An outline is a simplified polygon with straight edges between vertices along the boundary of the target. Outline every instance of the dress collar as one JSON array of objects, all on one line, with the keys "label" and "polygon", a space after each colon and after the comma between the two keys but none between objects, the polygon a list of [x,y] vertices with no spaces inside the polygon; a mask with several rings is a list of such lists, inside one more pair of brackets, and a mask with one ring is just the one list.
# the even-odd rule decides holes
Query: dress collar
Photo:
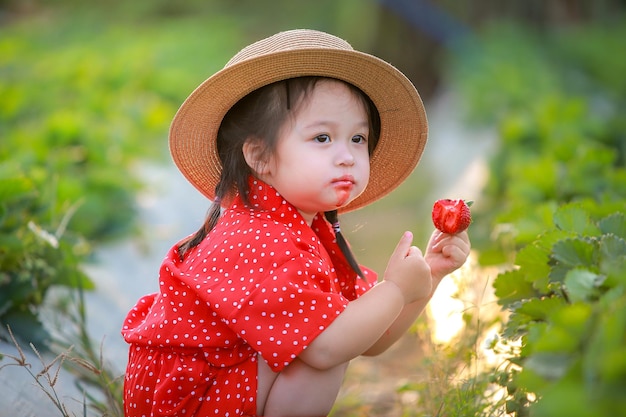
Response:
[{"label": "dress collar", "polygon": [[282,197],[275,188],[261,180],[251,177],[249,181],[249,207],[245,205],[241,196],[237,195],[230,208],[234,210],[248,210],[258,217],[265,217],[287,225],[291,228],[306,241],[313,243],[330,259],[335,273],[339,278],[337,283],[341,292],[350,299],[356,298],[355,285],[357,281],[357,274],[352,270],[337,244],[335,234],[331,226],[322,213],[318,213],[314,218],[310,227],[296,208]]},{"label": "dress collar", "polygon": [[[287,201],[282,196],[275,188],[261,180],[251,176],[249,179],[249,194],[248,196],[249,204],[247,208],[256,212],[260,216],[268,216],[275,220],[282,222],[296,224],[300,224],[308,226],[306,221],[297,208]],[[243,199],[238,193],[230,208],[241,210],[247,209]],[[323,214],[318,212],[313,221],[314,224],[320,221],[324,222]]]}]

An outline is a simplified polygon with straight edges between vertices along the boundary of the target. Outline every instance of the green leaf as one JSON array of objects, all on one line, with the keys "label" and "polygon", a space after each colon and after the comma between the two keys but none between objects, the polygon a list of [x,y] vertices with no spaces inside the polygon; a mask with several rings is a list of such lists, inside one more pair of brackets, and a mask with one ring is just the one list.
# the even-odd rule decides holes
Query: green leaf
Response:
[{"label": "green leaf", "polygon": [[62,265],[55,277],[55,285],[61,285],[82,290],[93,290],[96,288],[94,282],[76,266],[70,265]]},{"label": "green leaf", "polygon": [[549,257],[549,251],[543,247],[535,244],[531,244],[526,246],[519,251],[516,256],[516,263],[524,273],[526,280],[532,282],[535,289],[542,293],[548,293],[548,277],[550,272]]},{"label": "green leaf", "polygon": [[566,239],[556,243],[553,247],[553,252],[552,257],[558,262],[568,267],[589,266],[596,264],[595,255],[595,247],[593,243],[587,240],[579,239]]},{"label": "green leaf", "polygon": [[600,234],[598,228],[592,223],[588,214],[582,207],[572,204],[565,205],[558,208],[554,215],[554,222],[557,228],[561,230],[574,232],[581,235],[595,236]]},{"label": "green leaf", "polygon": [[621,213],[615,213],[604,218],[598,223],[600,230],[605,234],[613,234],[623,239],[626,239],[626,214],[619,212]]},{"label": "green leaf", "polygon": [[581,301],[590,301],[596,298],[600,295],[598,288],[602,283],[605,277],[584,269],[574,269],[567,272],[564,282],[570,301],[574,302]]},{"label": "green leaf", "polygon": [[533,340],[532,347],[533,354],[542,353],[573,353],[580,347],[580,340],[567,329],[559,326],[549,325],[545,327],[546,330]]},{"label": "green leaf", "polygon": [[613,234],[603,235],[599,243],[600,261],[600,271],[604,274],[608,276],[607,280],[605,284],[610,287],[613,287],[620,284],[622,285],[626,285],[626,240],[625,240]]},{"label": "green leaf", "polygon": [[525,314],[518,314],[517,310],[513,310],[507,319],[502,333],[502,338],[510,340],[516,340],[525,335],[529,325],[531,322],[530,318]]},{"label": "green leaf", "polygon": [[598,315],[597,323],[595,323],[595,332],[589,342],[589,347],[586,356],[585,365],[589,374],[598,374],[606,380],[623,381],[626,376],[626,345],[624,342],[624,335],[626,335],[626,297],[623,292],[619,297],[612,297],[611,302],[603,305],[602,314]]},{"label": "green leaf", "polygon": [[551,323],[554,328],[561,328],[565,330],[565,332],[578,341],[578,345],[583,345],[589,335],[589,322],[593,312],[592,304],[585,302],[576,302],[574,303],[568,304],[559,309],[555,309],[550,318]]},{"label": "green leaf", "polygon": [[587,387],[573,378],[567,376],[548,384],[544,383],[539,389],[546,393],[541,399],[531,405],[530,410],[526,415],[530,415],[534,417],[553,417],[557,416],[578,417],[611,417],[625,415],[620,412],[614,412],[615,402],[612,402],[611,411],[608,411],[605,407],[601,406],[602,402],[596,399],[590,400],[590,395]]},{"label": "green leaf", "polygon": [[[0,266],[2,266],[5,259],[10,258],[21,259],[24,254],[24,249],[25,243],[17,236],[13,233],[9,234],[5,233],[0,233]],[[4,268],[0,268],[0,270],[7,270]]]},{"label": "green leaf", "polygon": [[556,310],[565,306],[565,302],[562,298],[552,297],[549,298],[545,297],[543,298],[534,298],[524,303],[515,311],[519,314],[524,314],[533,320],[538,321],[542,321],[547,320],[550,315]]},{"label": "green leaf", "polygon": [[498,303],[505,306],[513,302],[533,297],[537,294],[536,293],[531,282],[527,281],[522,271],[518,270],[511,270],[499,274],[494,281],[493,285],[495,290],[495,295],[499,298]]},{"label": "green leaf", "polygon": [[35,314],[29,311],[16,311],[8,314],[5,314],[0,322],[3,332],[9,326],[20,344],[34,343],[40,351],[46,351],[50,341],[50,335],[43,324]]},{"label": "green leaf", "polygon": [[525,349],[529,356],[538,352],[567,353],[573,354],[578,351],[580,347],[589,336],[589,322],[592,312],[591,308],[588,304],[582,303],[567,304],[562,300],[556,298],[544,304],[540,301],[530,302],[517,310],[518,314],[525,310],[538,316],[543,316],[542,320],[536,320],[529,325],[529,329]]},{"label": "green leaf", "polygon": [[572,363],[571,355],[560,353],[541,352],[530,356],[524,363],[525,370],[529,370],[548,380],[557,380],[565,375]]},{"label": "green leaf", "polygon": [[7,202],[21,197],[22,195],[33,191],[33,186],[31,181],[25,178],[0,178],[0,202]]},{"label": "green leaf", "polygon": [[605,234],[600,240],[599,244],[601,260],[604,259],[613,259],[623,257],[626,255],[626,239],[625,239],[613,234]]},{"label": "green leaf", "polygon": [[596,254],[596,248],[593,242],[579,238],[570,238],[559,241],[554,244],[551,259],[552,268],[549,277],[551,282],[559,283],[563,282],[570,269],[581,267],[586,268],[597,272],[597,262],[595,258],[600,256]]},{"label": "green leaf", "polygon": [[562,240],[569,238],[574,238],[578,236],[576,234],[556,229],[554,229],[547,232],[541,234],[533,244],[539,247],[548,252],[552,251],[554,244]]}]

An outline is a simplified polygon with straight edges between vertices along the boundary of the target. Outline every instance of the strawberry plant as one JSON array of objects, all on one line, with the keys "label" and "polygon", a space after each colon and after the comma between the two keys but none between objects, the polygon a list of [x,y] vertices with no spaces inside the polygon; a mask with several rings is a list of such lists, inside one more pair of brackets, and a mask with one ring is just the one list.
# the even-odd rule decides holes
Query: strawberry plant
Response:
[{"label": "strawberry plant", "polygon": [[523,415],[530,398],[540,398],[531,408],[534,416],[566,415],[571,416],[596,416],[625,415],[626,400],[622,395],[626,380],[626,214],[619,212],[595,220],[581,205],[571,204],[560,207],[554,214],[554,229],[547,230],[517,253],[515,263],[517,267],[502,273],[495,279],[494,288],[500,304],[511,313],[503,331],[504,345],[513,346],[512,342],[521,339],[521,349],[512,349],[512,362],[521,367],[519,372],[511,373],[498,382],[509,389],[509,393],[517,396],[508,403],[509,409]]},{"label": "strawberry plant", "polygon": [[77,289],[93,289],[93,284],[81,270],[80,263],[88,252],[89,247],[83,239],[65,230],[69,217],[61,221],[53,231],[47,231],[48,223],[44,224],[39,223],[48,209],[39,197],[39,193],[33,181],[21,176],[10,176],[0,172],[0,320],[2,324],[0,335],[7,335],[6,325],[10,325],[14,332],[22,339],[45,347],[49,336],[38,315],[38,307],[42,304],[49,289],[53,286],[61,286]]},{"label": "strawberry plant", "polygon": [[482,264],[495,264],[510,261],[511,249],[518,249],[534,240],[537,235],[551,226],[552,213],[559,204],[578,201],[594,214],[600,216],[624,209],[623,200],[626,196],[626,127],[623,116],[626,106],[626,89],[620,75],[626,71],[626,60],[622,56],[596,52],[618,47],[619,40],[626,36],[625,25],[617,23],[610,25],[573,29],[556,33],[535,33],[512,26],[506,28],[499,26],[485,34],[480,44],[466,48],[453,64],[452,82],[461,91],[470,123],[495,125],[499,141],[489,156],[490,176],[479,205],[474,208],[473,244],[479,249]]},{"label": "strawberry plant", "polygon": [[492,379],[505,390],[506,413],[520,417],[564,415],[578,417],[626,415],[626,403],[622,394],[626,388],[626,200],[626,154],[623,113],[626,108],[626,88],[621,75],[626,68],[624,57],[598,53],[618,43],[625,33],[623,24],[608,24],[601,27],[581,27],[555,33],[533,34],[499,28],[469,55],[459,60],[455,79],[469,103],[473,120],[491,123],[497,127],[499,143],[490,156],[490,177],[474,213],[473,242],[482,263],[500,265],[505,270],[496,277],[493,287],[499,303],[507,314],[499,343],[494,343],[495,349],[507,355],[506,365]]}]

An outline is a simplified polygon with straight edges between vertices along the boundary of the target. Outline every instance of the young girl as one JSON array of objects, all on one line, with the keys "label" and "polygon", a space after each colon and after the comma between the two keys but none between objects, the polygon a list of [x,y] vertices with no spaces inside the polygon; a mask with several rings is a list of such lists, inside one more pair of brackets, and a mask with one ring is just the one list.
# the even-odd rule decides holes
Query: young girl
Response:
[{"label": "young girl", "polygon": [[396,68],[370,55],[355,51],[345,41],[319,31],[297,30],[280,33],[244,48],[221,70],[198,87],[182,105],[170,128],[170,148],[175,162],[187,179],[213,202],[204,225],[197,233],[176,244],[166,256],[159,274],[160,292],[142,297],[126,318],[122,332],[130,347],[124,392],[125,416],[325,416],[332,408],[349,361],[360,355],[377,355],[396,342],[422,311],[442,278],[465,263],[470,247],[467,234],[445,235],[434,231],[424,256],[413,244],[410,231],[403,234],[380,281],[372,270],[358,265],[342,235],[337,216],[378,200],[399,185],[416,166],[426,143],[427,124],[422,103],[412,84]]}]

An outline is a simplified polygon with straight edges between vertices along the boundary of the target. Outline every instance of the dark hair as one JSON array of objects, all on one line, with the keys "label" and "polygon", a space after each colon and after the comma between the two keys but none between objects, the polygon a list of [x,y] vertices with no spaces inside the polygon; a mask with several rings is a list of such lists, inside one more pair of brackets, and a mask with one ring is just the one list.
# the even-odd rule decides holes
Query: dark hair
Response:
[{"label": "dark hair", "polygon": [[[220,203],[221,199],[237,191],[245,204],[249,204],[249,193],[248,180],[253,171],[245,161],[243,153],[243,144],[251,137],[258,139],[262,152],[260,160],[264,160],[275,151],[280,127],[303,99],[323,77],[299,77],[273,83],[251,92],[236,103],[224,116],[217,135],[217,149],[222,165],[221,178],[215,189],[215,199],[210,207],[204,224],[196,233],[179,245],[178,252],[181,259],[191,249],[198,245],[216,225],[221,213]],[[371,156],[377,143],[380,132],[380,120],[378,112],[369,97],[353,85],[345,83],[363,103],[367,113],[370,128],[368,144],[368,149]],[[337,211],[325,212],[326,219],[333,225],[339,246],[350,265],[360,277],[364,276],[339,229]]]}]

